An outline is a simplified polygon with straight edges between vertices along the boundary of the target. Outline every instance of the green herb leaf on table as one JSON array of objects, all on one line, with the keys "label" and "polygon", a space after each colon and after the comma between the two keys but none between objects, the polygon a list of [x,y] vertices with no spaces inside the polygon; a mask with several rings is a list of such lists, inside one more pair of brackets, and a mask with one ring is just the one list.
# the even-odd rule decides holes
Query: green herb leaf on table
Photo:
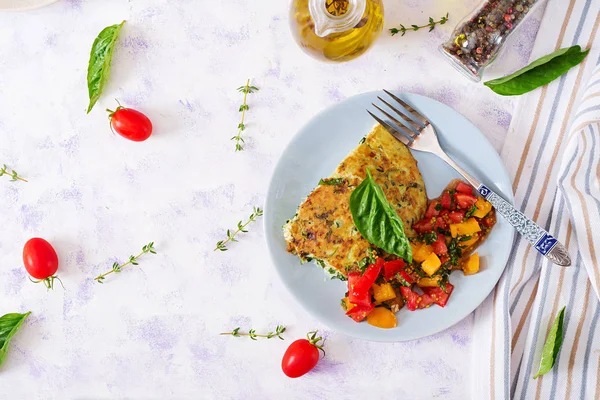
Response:
[{"label": "green herb leaf on table", "polygon": [[245,114],[249,107],[247,103],[247,95],[254,92],[260,90],[256,87],[250,85],[250,80],[249,78],[244,86],[240,86],[237,90],[240,92],[244,93],[243,104],[239,108],[239,112],[242,113],[241,117],[241,121],[238,125],[238,134],[230,139],[236,141],[235,147],[235,151],[241,151],[244,149],[242,145],[245,141],[241,136],[242,132],[247,128],[244,122],[245,118]]},{"label": "green herb leaf on table", "polygon": [[511,96],[524,94],[551,82],[567,72],[572,68],[582,62],[590,50],[581,51],[581,46],[578,45],[567,48],[560,49],[536,60],[527,66],[506,77],[500,78],[483,83],[498,94],[505,96]]},{"label": "green herb leaf on table", "polygon": [[139,265],[138,260],[140,257],[147,253],[156,254],[154,247],[154,242],[150,242],[149,244],[143,246],[141,253],[136,256],[131,255],[126,263],[120,264],[117,262],[113,263],[111,270],[94,278],[97,282],[103,284],[106,276],[113,273],[120,273],[125,266],[130,265]]},{"label": "green herb leaf on table", "polygon": [[350,210],[352,214],[355,225],[363,237],[372,244],[382,249],[390,254],[394,254],[409,262],[412,262],[412,252],[407,238],[404,232],[403,223],[401,219],[388,201],[382,189],[375,181],[367,169],[367,176],[363,181],[352,193],[350,197]]},{"label": "green herb leaf on table", "polygon": [[95,40],[92,46],[88,67],[87,81],[89,96],[89,105],[86,113],[90,113],[103,91],[110,76],[110,70],[113,53],[116,41],[123,25],[125,21],[121,23],[104,28]]},{"label": "green herb leaf on table", "polygon": [[228,242],[237,242],[236,235],[241,232],[244,233],[248,232],[247,227],[250,223],[254,222],[259,217],[263,215],[263,210],[257,207],[254,207],[253,211],[246,222],[242,223],[240,220],[237,225],[237,230],[233,231],[227,229],[227,239],[218,241],[214,250],[215,251],[219,250],[224,251],[228,250],[227,246],[226,246]]},{"label": "green herb leaf on table", "polygon": [[563,328],[565,308],[564,306],[559,312],[551,328],[543,348],[541,360],[539,369],[537,373],[534,377],[534,379],[550,371],[555,363],[562,345],[563,339]]},{"label": "green herb leaf on table", "polygon": [[32,312],[28,312],[24,314],[14,313],[7,314],[1,317],[0,318],[0,364],[1,366],[6,357],[8,351],[8,347],[12,338],[16,333],[24,321]]},{"label": "green herb leaf on table", "polygon": [[19,181],[28,182],[28,181],[19,176],[17,172],[14,170],[8,169],[8,168],[5,163],[0,169],[0,177],[5,176],[10,177],[12,182],[19,180]]},{"label": "green herb leaf on table", "polygon": [[449,12],[445,16],[441,17],[439,21],[435,21],[432,17],[429,17],[428,24],[420,26],[412,24],[408,29],[404,25],[400,24],[398,28],[393,28],[389,29],[392,36],[400,33],[403,37],[408,30],[417,31],[423,28],[429,27],[429,33],[434,29],[437,24],[442,25],[446,23],[449,19]]},{"label": "green herb leaf on table", "polygon": [[266,334],[257,334],[254,329],[250,329],[247,333],[239,332],[241,328],[237,327],[230,332],[223,332],[219,335],[230,335],[236,337],[241,337],[243,336],[248,337],[253,340],[257,340],[258,337],[269,339],[276,337],[281,340],[285,339],[281,336],[286,330],[286,326],[278,325],[274,332],[269,332]]}]

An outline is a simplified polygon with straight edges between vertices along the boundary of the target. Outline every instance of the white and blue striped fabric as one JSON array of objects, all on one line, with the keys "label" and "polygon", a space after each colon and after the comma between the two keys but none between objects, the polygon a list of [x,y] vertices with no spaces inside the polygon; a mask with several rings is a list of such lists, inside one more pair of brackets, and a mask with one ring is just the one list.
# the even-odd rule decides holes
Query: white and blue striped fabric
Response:
[{"label": "white and blue striped fabric", "polygon": [[[539,255],[526,240],[517,237],[505,272],[496,288],[475,314],[472,399],[600,399],[600,79],[600,0],[548,0],[545,12],[531,56],[532,60],[558,49],[575,45],[591,49],[583,63],[549,85],[521,97],[502,151],[502,157],[512,177],[517,207],[535,220],[567,246],[574,262],[571,268],[556,267]],[[562,306],[566,306],[563,344],[554,368],[542,377],[532,379],[539,367],[543,344],[555,317]]]}]

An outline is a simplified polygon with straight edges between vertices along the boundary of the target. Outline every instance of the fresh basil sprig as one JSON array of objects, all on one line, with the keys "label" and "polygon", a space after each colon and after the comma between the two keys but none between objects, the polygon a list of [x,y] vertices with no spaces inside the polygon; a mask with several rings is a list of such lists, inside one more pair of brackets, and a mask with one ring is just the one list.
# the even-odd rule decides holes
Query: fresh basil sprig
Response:
[{"label": "fresh basil sprig", "polygon": [[25,319],[32,312],[28,312],[24,314],[13,313],[4,315],[5,316],[0,317],[0,364],[1,366],[6,357],[9,345],[12,338],[16,333]]},{"label": "fresh basil sprig", "polygon": [[122,23],[106,27],[100,33],[94,42],[91,50],[88,68],[87,80],[89,96],[89,105],[87,111],[88,114],[92,109],[99,98],[110,76],[110,69],[114,47],[119,34],[125,21]]},{"label": "fresh basil sprig", "polygon": [[571,47],[561,49],[540,58],[523,68],[508,76],[483,83],[498,94],[505,96],[521,95],[549,83],[567,72],[573,67],[581,63],[590,50],[582,51],[580,45],[576,45]]},{"label": "fresh basil sprig", "polygon": [[350,197],[350,210],[352,214],[355,226],[366,240],[390,254],[394,254],[409,262],[412,262],[412,252],[407,238],[404,231],[403,222],[386,198],[382,188],[376,183],[367,169],[367,176],[364,180],[352,193]]},{"label": "fresh basil sprig", "polygon": [[544,345],[539,369],[537,373],[534,377],[534,379],[550,371],[554,365],[563,342],[563,327],[565,307],[563,307],[560,311],[554,322]]}]

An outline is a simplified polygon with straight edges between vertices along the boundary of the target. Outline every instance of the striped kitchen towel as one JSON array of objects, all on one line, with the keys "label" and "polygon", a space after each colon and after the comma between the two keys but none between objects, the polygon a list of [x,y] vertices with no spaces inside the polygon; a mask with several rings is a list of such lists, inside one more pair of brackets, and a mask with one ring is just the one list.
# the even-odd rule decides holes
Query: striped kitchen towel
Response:
[{"label": "striped kitchen towel", "polygon": [[[599,189],[600,169],[600,0],[548,0],[545,12],[531,56],[532,60],[561,48],[578,44],[591,50],[584,62],[547,86],[520,97],[501,156],[513,179],[516,206],[540,224],[567,246],[573,261],[573,267],[563,269],[550,263],[532,248],[526,240],[516,238],[506,269],[497,286],[486,301],[476,310],[473,346],[473,399],[600,399],[600,193]],[[562,306],[566,306],[562,348],[552,371],[533,380],[540,363],[542,347],[554,319]]]}]

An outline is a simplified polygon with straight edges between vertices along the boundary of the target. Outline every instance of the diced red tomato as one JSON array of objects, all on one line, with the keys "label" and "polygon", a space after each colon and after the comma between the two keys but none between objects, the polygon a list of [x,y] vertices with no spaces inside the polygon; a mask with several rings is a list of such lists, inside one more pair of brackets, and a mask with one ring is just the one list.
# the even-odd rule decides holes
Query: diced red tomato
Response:
[{"label": "diced red tomato", "polygon": [[482,223],[485,227],[490,228],[495,224],[496,220],[495,216],[491,213],[481,220]]},{"label": "diced red tomato", "polygon": [[437,235],[437,239],[432,245],[433,250],[435,254],[440,255],[449,253],[445,242],[445,237],[442,235],[438,233]]},{"label": "diced red tomato", "polygon": [[358,305],[357,306],[352,308],[351,310],[346,313],[346,315],[350,316],[354,321],[359,322],[360,322],[365,319],[370,312],[374,309],[373,305],[366,306]]},{"label": "diced red tomato", "polygon": [[442,264],[446,263],[450,259],[448,255],[443,255],[439,257],[440,261]]},{"label": "diced red tomato", "polygon": [[443,291],[442,287],[430,287],[422,288],[424,292],[430,296],[436,304],[443,308],[447,303],[450,296],[453,290],[454,286],[450,283],[446,283],[446,287],[447,293]]},{"label": "diced red tomato", "polygon": [[467,210],[469,209],[476,203],[477,199],[475,196],[468,194],[456,192],[454,195],[455,200],[457,204],[457,208]]},{"label": "diced red tomato", "polygon": [[436,200],[432,200],[434,201],[431,201],[425,213],[425,217],[427,218],[431,218],[436,216],[439,215],[439,210],[436,209],[436,208],[440,203]]},{"label": "diced red tomato", "polygon": [[402,286],[400,289],[402,296],[404,297],[407,308],[411,311],[415,311],[417,309],[422,309],[427,307],[434,303],[434,300],[429,294],[425,293],[421,295],[411,290],[411,288]]},{"label": "diced red tomato", "polygon": [[402,286],[400,289],[401,293],[405,300],[407,308],[411,311],[415,311],[417,308],[417,301],[419,297],[419,295],[411,290],[409,287]]},{"label": "diced red tomato", "polygon": [[354,287],[361,277],[360,273],[356,272],[348,274],[348,301],[353,304],[363,306],[368,306],[372,304],[371,298],[371,294],[369,290],[358,295],[355,295],[354,291]]},{"label": "diced red tomato", "polygon": [[357,282],[353,286],[351,293],[358,297],[364,296],[364,293],[368,293],[372,286],[375,282],[379,275],[384,264],[384,260],[382,258],[378,258],[375,264],[369,265],[364,273]]},{"label": "diced red tomato", "polygon": [[473,193],[473,188],[469,185],[461,181],[461,182],[458,183],[456,187],[456,191],[460,193],[468,194],[472,195]]},{"label": "diced red tomato", "polygon": [[405,271],[403,270],[399,272],[400,276],[408,283],[410,284],[414,283],[414,282],[413,278]]},{"label": "diced red tomato", "polygon": [[431,232],[433,229],[433,224],[431,219],[429,219],[425,218],[425,219],[419,221],[414,224],[413,223],[413,228],[417,233],[421,234]]},{"label": "diced red tomato", "polygon": [[[448,223],[445,217],[440,214],[436,219],[434,226],[435,229],[440,228],[446,230],[448,229]],[[446,211],[448,210],[444,210],[442,211]]]},{"label": "diced red tomato", "polygon": [[462,222],[465,216],[465,212],[461,211],[453,211],[448,214],[448,217],[452,223],[458,223]]},{"label": "diced red tomato", "polygon": [[390,280],[406,266],[406,264],[403,260],[399,259],[391,261],[388,261],[384,263],[384,270],[383,275],[385,280]]},{"label": "diced red tomato", "polygon": [[450,210],[451,208],[451,199],[450,195],[448,191],[444,191],[442,194],[441,199],[441,204],[444,209]]},{"label": "diced red tomato", "polygon": [[434,299],[429,295],[426,293],[422,294],[424,295],[419,296],[418,305],[417,303],[417,308],[422,309],[429,307],[430,305],[434,303]]}]

